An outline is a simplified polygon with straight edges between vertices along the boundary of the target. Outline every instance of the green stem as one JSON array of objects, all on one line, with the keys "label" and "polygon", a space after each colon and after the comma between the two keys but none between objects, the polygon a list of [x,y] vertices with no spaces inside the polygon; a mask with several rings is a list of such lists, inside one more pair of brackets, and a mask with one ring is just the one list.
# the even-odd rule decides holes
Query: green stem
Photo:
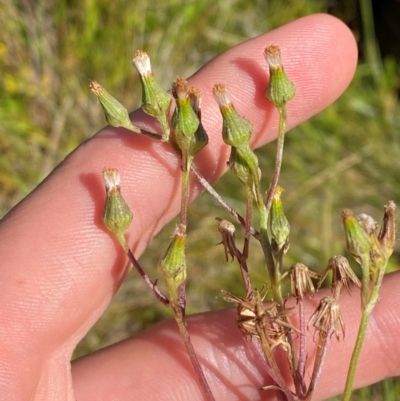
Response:
[{"label": "green stem", "polygon": [[362,346],[364,341],[369,319],[372,311],[378,299],[379,291],[381,284],[381,280],[378,280],[377,284],[374,285],[372,289],[370,298],[363,311],[359,328],[356,341],[352,355],[350,363],[344,392],[342,397],[342,401],[349,401],[352,392],[353,384],[357,366],[358,360],[361,352]]},{"label": "green stem", "polygon": [[187,213],[189,200],[190,180],[189,182],[190,174],[190,170],[191,160],[188,159],[187,166],[188,168],[184,171],[182,171],[182,183],[181,206],[180,223],[186,226],[187,226]]},{"label": "green stem", "polygon": [[278,182],[280,174],[283,156],[284,140],[285,136],[286,122],[286,106],[282,106],[284,107],[278,109],[279,113],[279,125],[277,143],[277,148],[275,160],[275,164],[272,178],[266,202],[266,207],[267,213],[269,213],[272,203],[273,198]]}]

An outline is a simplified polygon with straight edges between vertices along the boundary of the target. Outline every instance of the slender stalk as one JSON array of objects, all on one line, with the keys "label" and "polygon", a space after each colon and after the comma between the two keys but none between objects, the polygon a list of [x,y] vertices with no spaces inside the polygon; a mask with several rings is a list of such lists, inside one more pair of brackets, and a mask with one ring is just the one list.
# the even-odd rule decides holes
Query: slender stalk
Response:
[{"label": "slender stalk", "polygon": [[180,223],[186,226],[187,226],[187,213],[189,200],[190,180],[189,181],[190,175],[190,167],[192,159],[189,155],[187,163],[188,167],[188,168],[181,172],[182,176],[182,182],[181,189],[182,187],[181,202],[181,206]]},{"label": "slender stalk", "polygon": [[[218,193],[209,183],[200,172],[194,164],[191,165],[191,170],[197,178],[200,183],[209,194],[219,203],[245,228],[246,226],[246,220],[231,207]],[[257,236],[259,232],[252,227],[250,227],[250,232],[252,236]]]},{"label": "slender stalk", "polygon": [[144,280],[146,283],[152,290],[157,298],[165,305],[169,305],[169,301],[160,291],[157,286],[157,282],[153,283],[151,279],[146,274],[128,246],[125,250],[131,262],[140,275]]},{"label": "slender stalk", "polygon": [[297,376],[300,386],[300,391],[302,396],[304,396],[306,391],[304,380],[305,367],[306,359],[306,328],[304,312],[304,305],[303,300],[301,297],[299,300],[299,326],[300,332],[299,337],[300,335],[299,342],[299,352],[297,372]]},{"label": "slender stalk", "polygon": [[321,374],[327,351],[330,338],[333,332],[332,321],[328,330],[321,330],[320,332],[317,351],[316,358],[314,363],[314,367],[310,383],[305,400],[305,401],[309,401],[311,400],[317,383]]},{"label": "slender stalk", "polygon": [[264,324],[256,324],[256,329],[259,336],[263,351],[267,361],[270,367],[274,372],[274,380],[276,383],[285,394],[289,401],[296,401],[295,397],[292,393],[285,380],[282,376],[281,372],[277,364],[272,350],[268,342],[264,328]]},{"label": "slender stalk", "polygon": [[362,347],[365,337],[369,319],[373,309],[378,299],[379,292],[383,275],[381,274],[377,282],[372,289],[370,298],[363,311],[359,328],[356,341],[352,355],[350,363],[344,392],[342,397],[342,401],[349,401],[351,396],[353,385],[355,375],[358,361],[361,351]]},{"label": "slender stalk", "polygon": [[279,114],[279,125],[277,143],[277,148],[275,160],[275,164],[272,178],[266,201],[266,208],[268,214],[272,204],[272,200],[277,186],[280,174],[283,156],[284,140],[285,136],[286,122],[286,106],[278,108]]},{"label": "slender stalk", "polygon": [[194,349],[190,336],[188,332],[183,309],[178,305],[172,305],[173,310],[175,319],[182,337],[190,359],[193,366],[196,374],[198,378],[201,388],[207,401],[215,401],[214,397],[209,386],[202,368],[200,364]]}]

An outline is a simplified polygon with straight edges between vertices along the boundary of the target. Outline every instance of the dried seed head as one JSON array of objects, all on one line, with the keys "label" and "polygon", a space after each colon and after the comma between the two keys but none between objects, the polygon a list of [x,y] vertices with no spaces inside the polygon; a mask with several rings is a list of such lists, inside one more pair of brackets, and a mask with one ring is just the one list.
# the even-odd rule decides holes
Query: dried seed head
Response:
[{"label": "dried seed head", "polygon": [[124,233],[129,227],[133,218],[133,215],[127,204],[121,195],[120,184],[120,177],[118,171],[112,168],[103,169],[103,178],[106,186],[107,198],[103,214],[103,222],[108,229],[116,235],[121,244],[125,247]]},{"label": "dried seed head", "polygon": [[263,302],[267,291],[265,291],[264,297],[257,291],[253,294],[249,294],[244,298],[238,297],[223,291],[225,301],[236,303],[237,305],[236,321],[239,328],[248,342],[252,336],[259,336],[260,329],[266,333],[271,349],[280,346],[286,349],[287,344],[287,336],[289,332],[296,329],[291,325],[285,321],[284,316],[290,315],[290,309],[282,313],[278,312],[276,304],[272,302],[267,308]]},{"label": "dried seed head", "polygon": [[95,81],[91,81],[89,86],[91,90],[97,97],[103,109],[107,123],[112,126],[117,127],[123,127],[136,133],[140,133],[140,129],[132,124],[127,109],[113,97],[100,85]]},{"label": "dried seed head", "polygon": [[378,236],[378,240],[381,246],[381,249],[384,251],[387,258],[392,254],[394,247],[396,239],[396,227],[395,218],[396,206],[393,201],[389,201],[385,206],[385,210],[384,215],[382,226]]},{"label": "dried seed head", "polygon": [[291,266],[287,273],[284,274],[282,278],[288,274],[291,280],[291,289],[292,295],[298,299],[303,300],[304,296],[307,295],[313,296],[315,292],[314,286],[312,282],[312,278],[319,278],[318,274],[310,270],[309,270],[307,266],[301,263],[296,263]]},{"label": "dried seed head", "polygon": [[265,49],[264,54],[266,60],[269,66],[270,76],[270,80],[265,92],[266,97],[279,109],[285,107],[286,103],[294,97],[295,93],[295,89],[293,84],[287,77],[282,64],[280,51],[279,47],[275,45],[271,45]]},{"label": "dried seed head", "polygon": [[[361,287],[361,282],[355,274],[346,258],[340,255],[336,255],[329,259],[327,267],[324,273],[321,277],[318,284],[318,288],[319,288],[329,272],[332,271],[332,289],[335,293],[335,298],[338,299],[339,292],[342,286],[346,287],[346,289],[350,295],[350,283],[352,282],[359,287]],[[338,282],[340,284],[338,287]]]},{"label": "dried seed head", "polygon": [[317,331],[321,332],[325,335],[330,335],[334,333],[338,341],[340,337],[341,332],[344,339],[345,333],[345,325],[342,317],[340,311],[339,304],[335,298],[331,297],[324,297],[320,302],[320,303],[316,310],[310,318],[309,323],[313,321],[313,325]]},{"label": "dried seed head", "polygon": [[222,219],[218,217],[215,219],[219,221],[218,229],[222,237],[222,243],[224,247],[226,259],[227,262],[230,254],[232,262],[236,256],[238,258],[239,252],[235,244],[235,227],[232,223],[227,220]]},{"label": "dried seed head", "polygon": [[138,70],[142,86],[142,108],[144,112],[152,116],[159,122],[162,129],[162,141],[168,141],[170,132],[168,121],[169,112],[172,100],[171,95],[160,87],[155,78],[152,70],[149,56],[144,52],[138,49],[132,61],[137,70]]}]

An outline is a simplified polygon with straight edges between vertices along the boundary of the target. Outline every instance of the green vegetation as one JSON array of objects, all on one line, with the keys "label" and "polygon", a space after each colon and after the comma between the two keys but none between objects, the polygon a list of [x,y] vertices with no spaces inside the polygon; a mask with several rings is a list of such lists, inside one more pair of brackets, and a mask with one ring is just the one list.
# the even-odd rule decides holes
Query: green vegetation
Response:
[{"label": "green vegetation", "polygon": [[[147,0],[110,2],[105,0],[57,0],[31,2],[0,0],[0,188],[0,215],[4,214],[38,184],[70,151],[105,125],[102,111],[88,87],[90,78],[96,79],[131,110],[140,105],[140,83],[130,61],[136,49],[144,49],[150,56],[159,81],[166,89],[177,75],[189,76],[206,62],[229,47],[302,16],[327,10],[326,2],[318,0],[229,0],[165,1],[161,7]],[[286,189],[282,197],[291,227],[291,248],[286,257],[286,265],[300,261],[321,272],[332,254],[346,254],[340,211],[346,207],[380,217],[383,204],[389,199],[400,200],[400,109],[398,103],[399,80],[396,61],[367,56],[366,61],[361,61],[351,86],[339,100],[322,113],[291,131],[287,136],[280,184]],[[219,289],[235,293],[240,273],[236,265],[226,263],[222,247],[216,245],[220,239],[214,218],[227,216],[206,193],[196,201],[196,207],[189,208],[189,229],[187,255],[191,273],[188,279],[188,313],[227,307]],[[122,339],[170,315],[133,271],[126,280],[105,313],[77,348],[77,357]],[[150,277],[159,277],[158,262],[169,241],[174,221],[155,239],[140,261]],[[353,400],[392,399],[400,392],[400,381],[391,379],[355,393]],[[239,210],[244,210],[244,204],[236,200],[246,198],[234,175],[228,174],[216,184],[220,192]],[[263,172],[272,172],[275,150],[274,144],[257,151]],[[263,278],[261,251],[254,249],[249,262],[261,282]],[[397,268],[400,256],[398,247],[388,270]],[[210,227],[215,227],[215,236],[210,235]]]}]

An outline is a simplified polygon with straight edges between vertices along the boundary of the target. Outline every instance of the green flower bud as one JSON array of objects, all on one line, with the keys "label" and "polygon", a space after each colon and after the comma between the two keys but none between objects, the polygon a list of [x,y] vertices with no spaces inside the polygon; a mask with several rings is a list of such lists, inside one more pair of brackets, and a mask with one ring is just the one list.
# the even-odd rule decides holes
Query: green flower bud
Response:
[{"label": "green flower bud", "polygon": [[118,171],[112,168],[103,169],[103,177],[106,188],[107,197],[102,219],[106,227],[115,234],[122,245],[126,248],[126,243],[124,237],[124,233],[129,227],[133,218],[133,215],[127,204],[121,195],[120,184],[120,177]]},{"label": "green flower bud", "polygon": [[264,55],[269,66],[270,76],[270,80],[265,93],[267,99],[273,103],[278,108],[282,108],[295,96],[295,88],[293,84],[286,75],[281,60],[281,55],[279,47],[275,45],[271,45],[265,49]]},{"label": "green flower bud", "polygon": [[100,85],[95,81],[91,81],[89,86],[92,92],[97,96],[104,111],[106,120],[109,125],[116,127],[123,127],[136,133],[140,133],[140,129],[132,124],[130,120],[128,112],[126,108],[113,97]]},{"label": "green flower bud", "polygon": [[190,155],[194,156],[202,149],[207,145],[209,140],[208,135],[205,130],[201,120],[201,93],[199,89],[191,87],[189,91],[189,97],[193,111],[195,112],[199,120],[199,124],[197,129],[194,135],[195,140],[190,149]]},{"label": "green flower bud", "polygon": [[248,147],[244,147],[238,148],[232,147],[228,164],[230,169],[238,178],[243,184],[251,187],[254,183],[254,185],[258,186],[260,181],[261,176],[261,172],[258,166],[258,159],[254,152]]},{"label": "green flower bud", "polygon": [[149,56],[143,51],[139,50],[136,53],[132,61],[139,73],[142,85],[142,107],[143,111],[157,119],[161,126],[163,132],[162,141],[168,141],[170,132],[168,121],[168,117],[172,99],[169,93],[162,89],[155,80],[152,70]]},{"label": "green flower bud", "polygon": [[231,146],[238,147],[245,145],[249,145],[253,127],[249,121],[239,115],[232,104],[228,93],[224,85],[218,84],[213,86],[213,95],[219,106],[223,119],[223,129],[222,133],[224,142]]},{"label": "green flower bud", "polygon": [[360,222],[360,218],[355,218],[351,210],[345,209],[342,213],[342,217],[345,231],[347,248],[357,262],[361,264],[362,260],[367,260],[370,256],[370,252],[372,249],[371,235],[376,226],[373,221],[361,218],[362,222]]},{"label": "green flower bud", "polygon": [[163,257],[159,263],[159,267],[162,272],[167,284],[171,297],[172,303],[179,303],[179,292],[178,290],[181,285],[185,283],[187,274],[185,251],[186,225],[179,224],[176,228],[171,242],[164,257]]},{"label": "green flower bud", "polygon": [[172,89],[173,96],[176,100],[176,108],[173,114],[172,121],[172,127],[175,133],[176,141],[182,153],[182,170],[185,171],[188,169],[188,156],[194,156],[193,152],[196,148],[195,143],[196,139],[195,134],[199,127],[200,121],[196,113],[192,107],[189,95],[189,90],[187,81],[180,77],[179,76],[173,84]]},{"label": "green flower bud", "polygon": [[285,190],[281,187],[277,186],[273,197],[272,202],[269,220],[270,224],[270,229],[272,240],[272,247],[275,253],[279,253],[282,249],[285,254],[289,247],[289,240],[290,226],[288,221],[284,213],[283,207],[281,199],[281,193]]}]

